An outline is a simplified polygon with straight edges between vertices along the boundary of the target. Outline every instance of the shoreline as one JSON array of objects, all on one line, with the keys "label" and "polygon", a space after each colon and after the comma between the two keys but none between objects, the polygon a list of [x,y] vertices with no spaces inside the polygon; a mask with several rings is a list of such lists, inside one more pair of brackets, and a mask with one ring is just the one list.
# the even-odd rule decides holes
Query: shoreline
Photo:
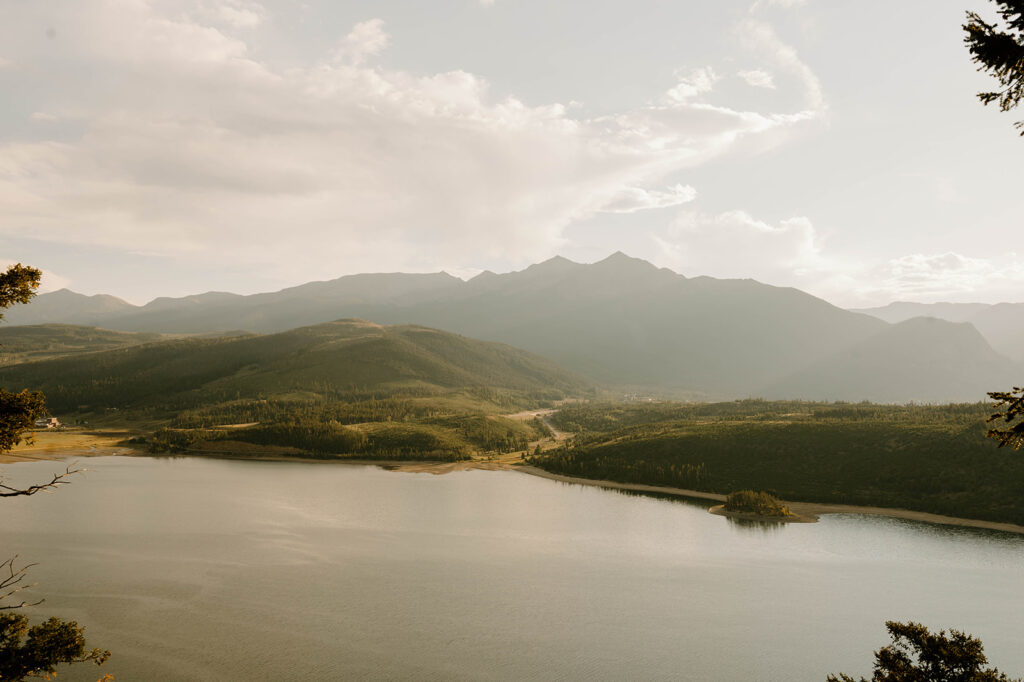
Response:
[{"label": "shoreline", "polygon": [[[254,461],[329,463],[363,466],[371,465],[390,471],[438,475],[471,470],[513,471],[563,483],[603,488],[701,499],[723,503],[727,495],[689,489],[582,478],[552,473],[531,465],[521,465],[507,458],[487,460],[463,460],[452,462],[417,460],[334,459],[301,457],[276,453],[260,456],[255,453],[176,453],[152,454],[128,447],[103,444],[83,447],[20,448],[0,455],[0,465],[36,461],[51,461],[69,457],[117,456],[181,456]],[[1024,535],[1024,525],[948,516],[899,508],[791,501],[785,500],[796,518],[758,519],[763,521],[809,523],[817,522],[822,514],[845,514],[878,516],[943,525],[992,530]],[[734,515],[717,508],[721,504],[710,507],[709,513],[728,517]],[[34,450],[31,455],[25,450]]]},{"label": "shoreline", "polygon": [[[808,502],[793,502],[786,500],[786,504],[796,516],[805,518],[807,522],[816,522],[819,516],[825,514],[846,514],[878,516],[936,524],[992,530],[1024,535],[1024,525],[948,516],[925,512],[896,508]],[[656,493],[724,502],[726,495],[686,489],[642,484],[634,484],[566,476],[545,471],[536,467],[528,466],[512,467],[512,469],[527,474],[567,483],[614,489]],[[778,521],[786,522],[783,518]]]}]

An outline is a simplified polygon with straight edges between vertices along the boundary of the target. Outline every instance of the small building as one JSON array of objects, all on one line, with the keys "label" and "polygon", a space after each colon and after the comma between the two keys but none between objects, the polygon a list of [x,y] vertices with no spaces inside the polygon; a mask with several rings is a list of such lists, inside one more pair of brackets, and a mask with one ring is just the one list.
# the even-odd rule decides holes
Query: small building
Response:
[{"label": "small building", "polygon": [[35,428],[46,429],[54,429],[59,427],[62,425],[56,417],[50,417],[48,418],[43,418],[35,420]]}]

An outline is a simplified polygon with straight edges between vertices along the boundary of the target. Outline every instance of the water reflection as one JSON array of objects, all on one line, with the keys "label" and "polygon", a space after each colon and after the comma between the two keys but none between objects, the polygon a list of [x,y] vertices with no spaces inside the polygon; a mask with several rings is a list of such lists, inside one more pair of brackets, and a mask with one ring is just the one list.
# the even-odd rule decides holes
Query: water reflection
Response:
[{"label": "water reflection", "polygon": [[749,519],[730,516],[721,516],[727,521],[729,526],[735,530],[745,533],[768,535],[774,535],[780,533],[787,524],[786,522],[764,519]]},{"label": "water reflection", "polygon": [[[626,489],[612,488],[604,488],[598,487],[599,489],[630,497],[635,497],[659,500],[670,502],[692,507],[697,507],[706,510],[719,502],[703,498],[649,491],[642,491]],[[576,486],[585,484],[565,483],[567,485]]]}]

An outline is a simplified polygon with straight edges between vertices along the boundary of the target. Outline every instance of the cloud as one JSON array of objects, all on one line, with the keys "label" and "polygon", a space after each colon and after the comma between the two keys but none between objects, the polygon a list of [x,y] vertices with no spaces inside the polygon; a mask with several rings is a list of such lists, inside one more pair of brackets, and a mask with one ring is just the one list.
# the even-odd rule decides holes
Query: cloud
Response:
[{"label": "cloud", "polygon": [[764,56],[781,70],[797,79],[803,90],[804,107],[808,110],[820,114],[824,113],[827,107],[820,81],[812,69],[800,57],[796,49],[782,40],[771,25],[748,17],[739,24],[738,31],[744,43]]},{"label": "cloud", "polygon": [[693,201],[698,193],[692,186],[677,184],[664,191],[651,190],[635,187],[628,187],[621,190],[605,205],[599,210],[603,212],[614,213],[631,213],[643,210],[672,207]]},{"label": "cloud", "polygon": [[363,63],[369,58],[375,56],[384,50],[390,44],[390,37],[384,30],[384,22],[380,18],[357,23],[341,42],[334,54],[335,61],[359,65]]},{"label": "cloud", "polygon": [[[0,144],[0,235],[68,244],[90,244],[129,253],[154,253],[217,265],[227,258],[290,279],[326,278],[343,272],[513,264],[545,257],[562,244],[565,226],[604,210],[623,213],[677,205],[693,200],[694,189],[682,184],[655,190],[666,179],[815,117],[813,111],[760,112],[719,106],[707,100],[717,77],[711,68],[693,70],[648,103],[590,119],[558,103],[528,105],[514,97],[493,95],[487,79],[464,71],[416,74],[371,63],[391,42],[380,19],[361,22],[345,33],[334,52],[312,61],[281,66],[259,58],[246,41],[253,23],[237,12],[259,15],[261,31],[274,28],[254,3],[203,4],[204,11],[185,11],[193,2],[84,0],[63,6],[62,23],[77,27],[48,44],[21,36],[14,27],[43,21],[47,15],[38,3],[15,3],[0,10],[0,41],[19,62],[45,57],[58,64],[45,107],[57,111],[74,111],[75,129],[58,140],[8,139]],[[781,48],[764,35],[773,55]]]},{"label": "cloud", "polygon": [[34,112],[30,115],[30,119],[34,121],[45,122],[53,122],[59,120],[59,117],[53,114],[45,112]]},{"label": "cloud", "polygon": [[836,304],[851,307],[881,305],[897,300],[930,302],[942,300],[1019,300],[1024,281],[1024,262],[1013,252],[996,259],[975,258],[954,252],[932,254],[916,253],[885,259],[869,260],[832,253],[810,219],[798,215],[774,223],[758,219],[742,209],[714,214],[681,211],[669,228],[653,236],[659,253],[653,259],[688,276],[706,275],[721,278],[752,278],[771,285],[796,287]]},{"label": "cloud", "polygon": [[775,89],[774,79],[771,73],[758,69],[740,71],[736,74],[749,85],[755,87],[769,89]]},{"label": "cloud", "polygon": [[811,221],[805,217],[797,216],[772,224],[755,218],[741,209],[711,215],[690,211],[682,212],[665,232],[655,238],[662,252],[677,269],[688,275],[706,275],[723,278],[757,278],[770,283],[792,283],[794,279],[822,269],[826,265],[821,256],[820,240]]},{"label": "cloud", "polygon": [[199,0],[192,13],[195,21],[209,23],[231,29],[253,29],[262,25],[268,18],[269,14],[265,7],[259,3],[248,0]]},{"label": "cloud", "polygon": [[684,76],[676,75],[679,80],[676,86],[670,89],[666,94],[671,101],[682,103],[711,91],[718,78],[714,71],[709,67],[703,67],[692,70]]},{"label": "cloud", "polygon": [[750,12],[755,12],[763,8],[780,7],[778,8],[789,9],[805,5],[808,0],[758,0],[750,7]]},{"label": "cloud", "polygon": [[1020,299],[1019,290],[1024,281],[1024,263],[1018,260],[1015,254],[1009,254],[1000,260],[969,257],[953,251],[939,254],[911,254],[889,260],[872,271],[871,275],[879,284],[863,287],[862,294],[875,296],[880,290],[892,299],[907,300],[926,300],[945,297],[970,295],[976,292],[1004,291],[1011,300]]}]

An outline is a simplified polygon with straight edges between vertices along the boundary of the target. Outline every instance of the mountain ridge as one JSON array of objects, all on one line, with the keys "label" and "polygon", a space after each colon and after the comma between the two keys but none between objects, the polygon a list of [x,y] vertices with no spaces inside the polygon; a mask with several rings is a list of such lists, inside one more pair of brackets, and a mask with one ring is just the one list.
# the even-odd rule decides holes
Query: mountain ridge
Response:
[{"label": "mountain ridge", "polygon": [[[696,399],[728,399],[815,384],[790,379],[811,368],[835,382],[847,381],[873,396],[903,395],[893,383],[892,358],[907,357],[899,334],[886,333],[893,325],[867,313],[847,311],[798,289],[768,285],[752,279],[689,278],[619,252],[593,264],[580,264],[559,256],[518,271],[501,274],[483,273],[465,282],[446,273],[417,274],[381,273],[354,275],[248,296],[209,293],[105,314],[89,323],[120,331],[192,334],[244,329],[267,334],[343,318],[361,318],[388,325],[422,325],[482,340],[504,343],[543,356],[604,386],[637,389],[669,397]],[[971,352],[981,352],[986,369],[1004,362],[1007,374],[1016,369],[1011,361],[991,356],[992,348],[970,351],[957,330],[939,324],[930,337],[919,339],[923,356],[943,357],[947,366],[932,370],[912,362],[916,374],[900,376],[911,386],[932,387],[907,399],[948,400],[983,399],[983,395],[968,394],[954,367],[972,367]],[[889,349],[870,347],[878,372],[843,355],[878,335],[880,344],[895,344]],[[860,381],[864,375],[876,377],[870,387]],[[801,398],[784,392],[763,397]],[[844,378],[836,369],[842,367],[854,374]]]}]

